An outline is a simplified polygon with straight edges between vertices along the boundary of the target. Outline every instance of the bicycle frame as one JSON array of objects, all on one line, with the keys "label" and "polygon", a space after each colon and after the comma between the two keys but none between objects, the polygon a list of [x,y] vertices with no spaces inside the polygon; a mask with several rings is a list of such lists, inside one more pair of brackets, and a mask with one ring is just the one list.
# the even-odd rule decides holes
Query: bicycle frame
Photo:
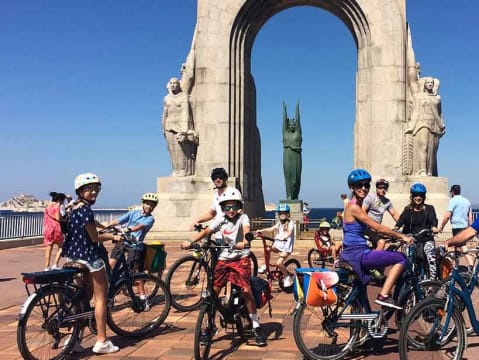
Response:
[{"label": "bicycle frame", "polygon": [[[441,337],[444,336],[449,324],[457,299],[460,299],[467,310],[470,322],[472,327],[477,334],[479,334],[479,321],[477,318],[471,296],[478,282],[479,265],[477,267],[477,259],[479,252],[478,248],[466,251],[462,253],[454,252],[456,259],[456,263],[453,269],[449,282],[445,308],[447,312],[444,328],[441,332]],[[468,253],[475,253],[476,257],[475,261],[476,265],[470,281],[466,282],[464,278],[460,274],[458,260],[460,254],[464,255]],[[456,285],[460,285],[458,289]]]}]

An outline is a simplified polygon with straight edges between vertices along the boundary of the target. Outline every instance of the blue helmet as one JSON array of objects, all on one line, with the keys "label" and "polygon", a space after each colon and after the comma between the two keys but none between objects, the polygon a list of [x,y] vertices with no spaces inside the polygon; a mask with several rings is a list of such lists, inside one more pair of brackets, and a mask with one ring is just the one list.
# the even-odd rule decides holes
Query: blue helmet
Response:
[{"label": "blue helmet", "polygon": [[410,191],[411,195],[413,193],[421,193],[426,194],[427,190],[425,186],[421,183],[416,183],[411,186]]},{"label": "blue helmet", "polygon": [[290,212],[290,208],[288,204],[278,204],[276,211],[279,212],[288,212],[288,213]]},{"label": "blue helmet", "polygon": [[369,181],[371,181],[371,175],[366,170],[362,169],[355,169],[348,175],[348,179],[347,180],[348,186],[350,186],[356,183],[364,180]]}]

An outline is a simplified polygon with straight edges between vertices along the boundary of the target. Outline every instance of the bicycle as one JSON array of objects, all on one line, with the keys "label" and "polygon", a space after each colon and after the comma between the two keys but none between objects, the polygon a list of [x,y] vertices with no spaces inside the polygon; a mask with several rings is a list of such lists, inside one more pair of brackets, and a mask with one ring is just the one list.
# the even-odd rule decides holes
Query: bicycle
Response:
[{"label": "bicycle", "polygon": [[[318,265],[324,268],[327,264],[330,265],[334,265],[334,259],[332,255],[332,247],[335,246],[333,239],[330,244],[329,241],[325,242],[320,236],[316,237],[316,235],[314,239],[315,243],[315,247],[310,249],[307,256],[309,266],[312,268],[317,267]],[[341,248],[336,255],[339,260],[339,256],[340,258]]]},{"label": "bicycle", "polygon": [[[195,327],[194,348],[194,355],[196,360],[207,360],[213,342],[213,338],[218,332],[216,317],[219,314],[218,322],[222,328],[227,329],[229,325],[239,334],[242,342],[247,341],[253,334],[252,327],[252,323],[240,288],[235,285],[231,284],[231,289],[229,297],[218,295],[214,290],[214,269],[217,262],[217,253],[221,252],[226,246],[216,244],[216,242],[209,237],[201,246],[205,255],[204,260],[206,265],[207,279],[207,287],[202,294],[202,302]],[[254,238],[254,237],[251,233],[246,235],[249,242]]]},{"label": "bicycle", "polygon": [[[472,299],[472,293],[478,284],[479,266],[478,268],[479,248],[462,251],[451,251],[447,255],[455,259],[455,265],[448,280],[434,297],[427,298],[416,305],[407,316],[400,333],[399,342],[399,353],[402,360],[428,356],[427,352],[435,353],[440,352],[453,359],[461,359],[467,345],[467,334],[463,312],[466,308],[473,331],[479,334],[479,321],[476,316]],[[460,258],[470,253],[475,254],[474,271],[464,273],[459,263]]]},{"label": "bicycle", "polygon": [[[174,262],[168,270],[165,280],[166,285],[171,295],[171,303],[172,307],[179,311],[193,311],[200,307],[203,300],[201,296],[203,290],[206,286],[207,280],[207,265],[208,253],[206,248],[190,249],[191,254],[182,257]],[[256,257],[253,252],[250,252],[250,258],[252,269],[252,275],[256,277],[258,270],[258,262]],[[200,231],[204,228],[201,226],[195,226],[195,230]]]},{"label": "bicycle", "polygon": [[[405,315],[418,300],[424,298],[431,292],[438,290],[441,286],[441,281],[427,281],[419,282],[409,262],[396,284],[392,297],[397,305],[402,306],[401,310],[382,308],[378,311],[372,311],[367,294],[367,286],[362,283],[353,269],[349,264],[341,261],[338,268],[330,270],[338,273],[338,282],[335,286],[337,301],[333,304],[321,306],[315,306],[307,304],[305,298],[298,297],[294,312],[293,325],[293,333],[296,344],[303,355],[308,359],[323,360],[341,359],[363,344],[369,339],[380,339],[386,336],[388,329],[388,321],[394,314],[396,323],[399,327]],[[402,251],[408,256],[412,253],[408,250],[415,245],[407,245],[401,242]],[[325,270],[312,268],[306,270],[317,271]],[[296,278],[295,287],[300,286]]]},{"label": "bicycle", "polygon": [[[20,352],[24,359],[65,359],[73,350],[74,346],[80,342],[85,328],[88,327],[92,333],[96,333],[96,325],[94,317],[94,308],[89,304],[93,294],[91,280],[88,268],[81,263],[71,262],[65,264],[63,270],[26,273],[22,273],[25,286],[28,297],[19,313],[17,329],[17,344]],[[122,234],[123,253],[112,271],[108,289],[107,322],[111,329],[117,334],[128,337],[138,337],[150,335],[156,331],[167,317],[170,307],[170,296],[165,284],[157,277],[144,273],[133,273],[129,267],[124,253],[135,246],[135,240],[127,233],[122,233],[119,229],[111,228],[106,230]],[[147,298],[142,300],[136,290],[139,282],[143,283]],[[29,287],[33,286],[33,292]]]},{"label": "bicycle", "polygon": [[[267,241],[273,242],[276,240],[273,238],[265,235],[261,233],[256,233],[256,237],[260,238],[262,241],[264,254],[265,264],[265,271],[266,277],[269,282],[272,283],[272,281],[277,280],[278,284],[282,291],[289,293],[293,293],[293,283],[289,286],[284,285],[285,276],[281,270],[280,270],[279,266],[271,262],[271,252],[266,250],[270,245],[267,244]],[[290,275],[294,275],[297,268],[300,268],[300,263],[297,259],[291,258],[284,262],[284,265]]]}]

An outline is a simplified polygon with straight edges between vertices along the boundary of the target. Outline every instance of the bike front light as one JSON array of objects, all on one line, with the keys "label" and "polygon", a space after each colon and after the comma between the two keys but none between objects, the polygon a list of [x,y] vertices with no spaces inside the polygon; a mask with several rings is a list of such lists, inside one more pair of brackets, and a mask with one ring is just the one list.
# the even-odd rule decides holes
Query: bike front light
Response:
[{"label": "bike front light", "polygon": [[210,297],[210,291],[208,290],[203,290],[201,293],[201,297],[203,298],[207,298]]}]

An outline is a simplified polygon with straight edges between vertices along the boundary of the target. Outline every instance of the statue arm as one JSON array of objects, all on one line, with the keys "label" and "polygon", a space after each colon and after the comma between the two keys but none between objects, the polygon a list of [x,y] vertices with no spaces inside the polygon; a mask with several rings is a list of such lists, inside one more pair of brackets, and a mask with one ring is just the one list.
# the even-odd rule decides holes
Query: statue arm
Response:
[{"label": "statue arm", "polygon": [[287,132],[288,128],[287,110],[285,102],[283,100],[283,125],[282,129],[283,131],[283,135]]},{"label": "statue arm", "polygon": [[295,115],[297,124],[296,127],[297,127],[298,135],[300,138],[302,135],[302,129],[300,121],[300,115],[299,102],[298,100],[296,107],[296,111]]},{"label": "statue arm", "polygon": [[163,103],[164,104],[163,108],[162,121],[162,128],[163,134],[165,134],[166,128],[166,120],[168,116],[168,108],[166,102],[166,98]]}]

